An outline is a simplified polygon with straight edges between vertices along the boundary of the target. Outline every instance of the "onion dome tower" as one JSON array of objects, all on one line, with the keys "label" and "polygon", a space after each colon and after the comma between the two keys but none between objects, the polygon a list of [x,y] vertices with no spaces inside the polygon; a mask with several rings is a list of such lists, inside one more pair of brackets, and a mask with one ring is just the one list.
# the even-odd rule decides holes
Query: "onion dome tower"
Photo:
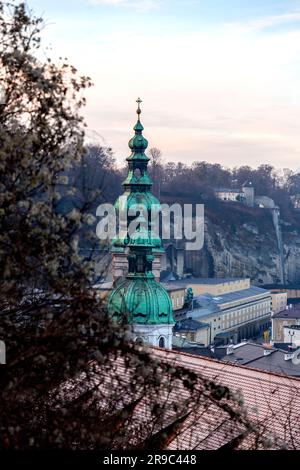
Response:
[{"label": "onion dome tower", "polygon": [[[108,312],[117,321],[121,321],[130,325],[133,340],[139,342],[172,349],[172,329],[174,324],[172,304],[169,295],[162,285],[156,280],[153,271],[153,264],[156,253],[163,253],[162,243],[158,233],[154,228],[154,220],[160,211],[160,203],[151,192],[152,182],[147,170],[149,158],[144,154],[149,142],[142,135],[143,127],[140,121],[140,104],[142,100],[138,99],[138,120],[134,127],[135,135],[129,142],[129,146],[132,151],[131,155],[127,158],[128,164],[128,174],[123,184],[125,193],[116,201],[115,208],[118,213],[122,212],[127,214],[127,224],[123,227],[119,227],[119,232],[112,242],[112,250],[113,256],[126,256],[126,276],[118,278],[108,300]],[[132,234],[130,231],[130,224],[134,221],[136,229]]]},{"label": "onion dome tower", "polygon": [[124,227],[119,227],[119,234],[113,239],[111,249],[113,261],[113,276],[114,280],[125,276],[128,270],[128,264],[127,260],[128,250],[128,239],[127,226],[135,217],[135,215],[130,216],[130,209],[137,208],[140,204],[147,212],[147,219],[149,222],[149,229],[147,237],[153,249],[152,252],[154,256],[152,269],[155,279],[159,281],[161,266],[161,261],[164,251],[159,235],[152,229],[155,223],[153,219],[158,215],[161,209],[160,202],[151,192],[152,182],[147,170],[149,159],[144,152],[148,146],[148,142],[142,134],[144,128],[140,120],[141,111],[140,107],[141,101],[139,97],[137,101],[138,105],[137,113],[138,119],[134,127],[135,134],[128,144],[132,154],[126,159],[128,163],[128,174],[123,184],[124,192],[117,200],[115,204],[115,209],[118,216],[120,212],[127,213],[127,219]]}]

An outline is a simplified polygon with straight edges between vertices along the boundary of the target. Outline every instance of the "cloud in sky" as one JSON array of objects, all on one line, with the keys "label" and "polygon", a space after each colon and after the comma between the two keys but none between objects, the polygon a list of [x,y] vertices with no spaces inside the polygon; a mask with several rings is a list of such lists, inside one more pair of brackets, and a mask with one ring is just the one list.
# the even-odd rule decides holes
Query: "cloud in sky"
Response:
[{"label": "cloud in sky", "polygon": [[160,0],[89,0],[89,3],[96,5],[110,5],[115,7],[117,6],[130,8],[140,12],[146,12],[150,10],[157,9],[159,6],[161,2]]},{"label": "cloud in sky", "polygon": [[[190,161],[197,159],[206,159],[232,166],[241,163],[248,163],[255,166],[262,162],[272,163],[280,167],[285,165],[298,166],[300,147],[300,91],[298,86],[300,47],[300,31],[282,32],[270,35],[252,34],[242,34],[238,29],[225,27],[216,30],[171,36],[140,34],[138,43],[134,34],[120,32],[112,35],[99,36],[95,48],[96,54],[106,65],[105,72],[93,69],[96,86],[91,92],[91,99],[86,113],[92,129],[99,127],[120,156],[127,154],[126,144],[134,118],[135,97],[140,94],[143,99],[143,119],[150,144],[161,147],[167,159]],[[102,103],[103,119],[97,105],[94,109],[92,102]],[[135,57],[131,63],[132,51]]]},{"label": "cloud in sky", "polygon": [[260,16],[256,20],[220,23],[200,22],[200,16],[195,23],[191,17],[181,20],[180,15],[176,14],[176,24],[166,23],[159,10],[152,15],[136,15],[133,9],[111,8],[107,14],[102,7],[84,11],[89,19],[69,15],[60,21],[58,16],[52,30],[51,42],[60,55],[67,56],[83,73],[91,76],[95,86],[87,92],[87,105],[85,113],[90,132],[97,131],[115,151],[120,163],[128,154],[127,142],[131,136],[134,123],[137,95],[143,99],[142,116],[146,136],[151,146],[161,147],[166,160],[191,162],[196,159],[217,162],[230,166],[245,164],[256,166],[262,163],[269,163],[279,167],[299,168],[300,155],[300,24],[300,10],[279,14]]},{"label": "cloud in sky", "polygon": [[300,10],[296,10],[298,11],[294,11],[282,14],[265,16],[252,20],[248,22],[238,23],[233,23],[232,26],[239,27],[241,31],[247,32],[256,31],[261,31],[270,28],[283,25],[287,25],[295,22],[300,23]]}]

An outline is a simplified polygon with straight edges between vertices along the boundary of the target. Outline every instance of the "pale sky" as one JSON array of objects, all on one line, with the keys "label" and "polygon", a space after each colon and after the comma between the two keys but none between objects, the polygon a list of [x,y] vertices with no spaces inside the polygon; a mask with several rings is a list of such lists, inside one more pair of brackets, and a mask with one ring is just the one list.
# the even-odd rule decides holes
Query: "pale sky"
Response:
[{"label": "pale sky", "polygon": [[65,56],[84,74],[91,76],[94,86],[87,94],[87,106],[85,110],[89,136],[103,135],[103,143],[112,147],[120,163],[130,154],[127,145],[135,122],[136,98],[142,97],[142,120],[150,147],[155,146],[162,150],[165,161],[181,161],[187,163],[197,160],[204,160],[230,166],[248,164],[255,167],[262,163],[269,163],[279,168],[289,167],[295,169],[300,167],[300,0],[27,0],[37,14],[42,14],[48,24],[43,34],[45,46],[51,44],[51,57]]}]

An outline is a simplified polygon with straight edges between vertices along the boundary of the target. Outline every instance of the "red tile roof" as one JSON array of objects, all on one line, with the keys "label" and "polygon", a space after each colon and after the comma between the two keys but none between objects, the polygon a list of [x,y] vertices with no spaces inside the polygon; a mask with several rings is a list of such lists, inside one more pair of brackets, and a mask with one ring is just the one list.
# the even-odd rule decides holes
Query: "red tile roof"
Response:
[{"label": "red tile roof", "polygon": [[[272,434],[284,442],[288,448],[300,449],[300,379],[288,377],[279,374],[253,369],[239,365],[225,363],[214,359],[192,355],[176,351],[168,351],[152,347],[153,354],[164,360],[172,361],[193,371],[204,377],[214,380],[226,386],[233,391],[240,391],[243,395],[245,407],[247,408],[250,419],[254,422],[263,425],[265,435]],[[214,433],[201,443],[200,448],[216,448],[225,443],[222,439],[225,435],[216,427]],[[188,443],[196,429],[192,428],[179,437],[179,442],[173,443],[171,447],[179,445],[179,448],[190,448]]]},{"label": "red tile roof", "polygon": [[[195,373],[199,378],[198,392],[193,395],[195,401],[191,400],[190,388],[184,386],[181,380],[175,381],[168,390],[158,385],[157,389],[144,387],[143,379],[139,387],[139,379],[134,376],[132,366],[127,366],[122,358],[116,357],[109,369],[101,370],[97,364],[91,362],[91,371],[80,375],[76,380],[67,382],[62,393],[69,402],[88,391],[96,389],[99,409],[108,409],[110,419],[114,412],[134,403],[132,410],[132,421],[124,425],[125,444],[129,448],[138,445],[139,438],[146,439],[158,432],[158,442],[166,438],[166,447],[173,450],[218,449],[224,447],[233,439],[247,431],[246,437],[239,443],[238,448],[257,448],[254,439],[259,433],[249,432],[249,421],[258,429],[264,439],[270,438],[270,448],[279,448],[300,449],[300,379],[290,377],[203,357],[180,352],[156,348],[150,348],[151,355],[162,363],[176,364]],[[222,398],[218,397],[218,391],[224,390],[226,386],[238,397],[243,397],[244,408],[230,395]],[[155,400],[162,408],[161,418],[155,419],[151,410],[153,406],[153,393],[156,393]],[[138,370],[141,377],[147,375],[147,365],[143,363]],[[148,445],[150,449],[157,448],[153,442]],[[214,384],[218,385],[215,390],[216,394],[212,395]],[[181,406],[188,401],[188,409]],[[169,431],[161,435],[162,428]],[[138,438],[133,432],[138,428]],[[172,425],[177,418],[177,427]],[[243,409],[247,409],[247,415],[243,414]],[[236,413],[240,413],[237,420]]]}]

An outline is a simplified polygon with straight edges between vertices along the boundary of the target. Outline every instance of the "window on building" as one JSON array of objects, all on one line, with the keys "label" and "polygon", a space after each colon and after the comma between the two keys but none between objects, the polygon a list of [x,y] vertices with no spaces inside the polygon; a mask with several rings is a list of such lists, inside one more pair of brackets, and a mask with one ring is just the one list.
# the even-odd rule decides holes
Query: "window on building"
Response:
[{"label": "window on building", "polygon": [[137,167],[134,171],[134,175],[136,178],[140,178],[141,176],[141,170],[138,168]]},{"label": "window on building", "polygon": [[165,348],[165,339],[164,337],[160,337],[159,340],[159,347],[161,348]]},{"label": "window on building", "polygon": [[192,333],[190,338],[192,339],[189,339],[193,342],[197,341],[196,340],[196,333]]},{"label": "window on building", "polygon": [[138,256],[137,263],[137,271],[139,272],[143,272],[144,268],[144,262],[142,256]]}]

